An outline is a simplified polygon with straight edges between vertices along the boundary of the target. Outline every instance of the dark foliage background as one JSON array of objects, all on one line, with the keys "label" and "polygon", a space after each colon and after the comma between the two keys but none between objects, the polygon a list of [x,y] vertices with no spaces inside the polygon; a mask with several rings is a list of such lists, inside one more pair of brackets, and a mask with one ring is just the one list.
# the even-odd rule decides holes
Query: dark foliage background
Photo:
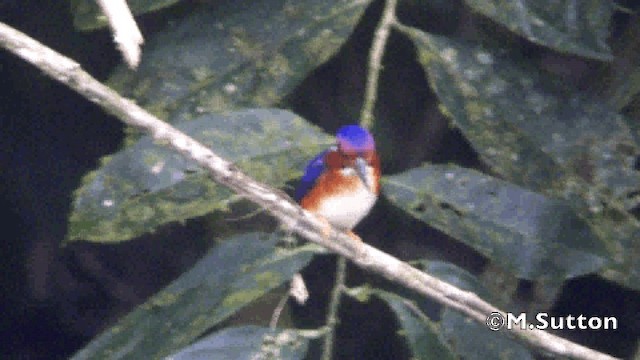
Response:
[{"label": "dark foliage background", "polygon": [[[194,264],[212,246],[211,233],[218,235],[245,229],[273,228],[273,222],[264,216],[230,222],[227,215],[197,218],[116,244],[74,242],[60,246],[67,233],[73,193],[85,173],[97,167],[100,157],[115,152],[126,138],[121,122],[108,116],[87,101],[5,52],[0,52],[0,148],[0,210],[4,225],[0,285],[3,290],[0,306],[4,310],[0,322],[0,358],[66,358]],[[384,197],[357,231],[369,243],[403,259],[427,258],[448,261],[478,276],[495,296],[518,309],[551,309],[552,314],[582,314],[615,316],[622,321],[619,331],[567,331],[560,335],[617,356],[631,358],[637,350],[640,333],[640,293],[593,274],[575,277],[556,289],[554,284],[515,279],[474,249],[401,212]],[[452,164],[489,171],[460,131],[449,125],[427,80],[424,67],[416,61],[416,48],[408,36],[392,33],[385,56],[374,129],[382,155],[383,173],[395,175],[426,162]],[[494,28],[496,38],[509,44],[559,82],[590,94],[603,94],[619,88],[636,71],[640,37],[637,14],[640,4],[635,1],[618,1],[619,6],[630,11],[615,10],[608,37],[615,59],[610,63],[561,53],[529,42],[473,12],[461,1],[421,1],[401,0],[397,15],[403,23],[432,33],[474,39]],[[338,54],[306,77],[281,103],[331,134],[342,124],[357,120],[364,91],[368,51],[382,3],[374,1]],[[68,3],[45,1],[4,1],[0,3],[0,19],[74,59],[98,78],[105,81],[121,61],[108,31],[77,32]],[[364,304],[348,299],[340,312],[342,323],[338,335],[339,358],[407,358],[412,352],[395,336],[394,314],[378,298]],[[291,322],[303,328],[322,325],[326,296],[333,280],[334,260],[330,257],[317,257],[302,272],[313,296],[305,307],[291,306]],[[162,31],[168,23],[184,17],[205,1],[184,1],[175,6],[137,17],[147,40]],[[630,124],[638,132],[638,97],[634,91],[623,92],[618,98],[621,112],[633,120]],[[274,303],[266,301],[264,306],[245,309],[225,324],[242,323],[247,319],[268,318]],[[350,267],[349,283],[355,285],[367,281],[387,288],[385,283]],[[640,170],[640,160],[636,159],[635,171]],[[392,213],[395,223],[385,221]]]}]

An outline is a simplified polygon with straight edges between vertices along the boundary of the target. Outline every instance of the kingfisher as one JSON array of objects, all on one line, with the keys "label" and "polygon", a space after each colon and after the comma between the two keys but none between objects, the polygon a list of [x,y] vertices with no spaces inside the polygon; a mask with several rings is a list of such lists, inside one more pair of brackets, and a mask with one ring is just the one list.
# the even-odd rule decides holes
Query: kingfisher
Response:
[{"label": "kingfisher", "polygon": [[324,220],[335,227],[347,232],[352,237],[361,241],[361,239],[351,231],[370,211],[377,199],[380,187],[379,180],[381,175],[379,158],[376,152],[373,136],[365,129],[357,125],[345,125],[338,130],[336,137],[336,144],[319,154],[307,165],[305,172],[295,193],[295,200],[305,209],[319,216]]}]

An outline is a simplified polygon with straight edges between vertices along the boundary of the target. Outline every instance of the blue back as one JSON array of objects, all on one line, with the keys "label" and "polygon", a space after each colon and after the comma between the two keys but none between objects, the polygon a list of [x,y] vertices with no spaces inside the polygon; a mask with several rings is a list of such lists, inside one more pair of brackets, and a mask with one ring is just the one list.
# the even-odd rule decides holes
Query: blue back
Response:
[{"label": "blue back", "polygon": [[305,172],[296,190],[294,197],[295,201],[299,203],[302,199],[311,189],[314,185],[316,181],[325,170],[324,157],[329,150],[325,150],[317,155],[313,160],[311,160],[305,169]]}]

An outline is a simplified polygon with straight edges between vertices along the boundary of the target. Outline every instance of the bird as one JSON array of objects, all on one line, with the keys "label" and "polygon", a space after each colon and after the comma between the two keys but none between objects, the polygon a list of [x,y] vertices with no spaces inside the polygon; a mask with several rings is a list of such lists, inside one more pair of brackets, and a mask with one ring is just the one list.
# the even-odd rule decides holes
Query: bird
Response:
[{"label": "bird", "polygon": [[318,216],[324,221],[333,226],[348,233],[354,239],[362,241],[352,230],[370,211],[378,198],[380,187],[379,181],[381,176],[380,161],[376,151],[374,139],[370,132],[358,125],[344,125],[337,131],[335,144],[315,156],[308,164],[297,188],[294,197],[302,208]]}]

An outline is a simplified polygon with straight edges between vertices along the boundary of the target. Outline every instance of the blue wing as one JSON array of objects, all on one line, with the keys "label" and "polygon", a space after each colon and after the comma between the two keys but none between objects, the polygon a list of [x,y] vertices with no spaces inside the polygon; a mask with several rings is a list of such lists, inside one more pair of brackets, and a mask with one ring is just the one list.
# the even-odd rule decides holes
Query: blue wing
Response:
[{"label": "blue wing", "polygon": [[305,170],[305,172],[296,190],[294,197],[296,202],[300,202],[303,197],[309,192],[315,183],[318,178],[325,171],[324,156],[330,150],[325,150],[317,155],[314,159],[310,161]]}]

